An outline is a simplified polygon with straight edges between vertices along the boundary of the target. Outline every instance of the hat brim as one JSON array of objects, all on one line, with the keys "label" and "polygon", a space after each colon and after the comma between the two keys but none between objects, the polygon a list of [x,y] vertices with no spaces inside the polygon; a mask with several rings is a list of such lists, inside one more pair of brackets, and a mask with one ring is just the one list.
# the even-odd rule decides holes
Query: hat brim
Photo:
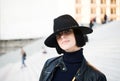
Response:
[{"label": "hat brim", "polygon": [[76,29],[80,30],[83,34],[89,34],[93,32],[94,31],[90,28],[83,26],[78,26],[80,27],[76,27],[66,28],[59,31],[57,31],[53,33],[46,39],[44,43],[45,43],[46,46],[51,47],[56,47],[57,44],[56,39],[56,34],[58,34],[58,33],[67,29]]}]

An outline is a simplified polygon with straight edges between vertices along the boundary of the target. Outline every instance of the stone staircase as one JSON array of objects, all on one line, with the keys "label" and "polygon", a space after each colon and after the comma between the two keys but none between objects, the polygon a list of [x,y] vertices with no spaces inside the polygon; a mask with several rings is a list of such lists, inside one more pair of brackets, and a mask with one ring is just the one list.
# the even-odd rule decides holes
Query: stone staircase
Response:
[{"label": "stone staircase", "polygon": [[[88,62],[91,64],[106,75],[107,79],[107,81],[119,81],[120,79],[120,62],[119,64],[120,60],[120,35],[119,37],[120,33],[119,31],[120,29],[120,21],[119,24],[113,23],[107,24],[94,29],[94,30],[93,34],[89,35],[89,41],[84,48],[84,55]],[[47,49],[47,54],[43,54],[42,52],[42,48],[44,39],[42,40],[38,40],[33,43],[30,44],[24,47],[26,52],[27,52],[28,56],[26,61],[27,67],[23,68],[21,68],[21,61],[19,57],[18,57],[19,53],[19,50],[13,54],[9,54],[9,56],[6,55],[8,54],[1,56],[0,59],[0,63],[1,65],[3,61],[7,61],[12,56],[17,58],[17,59],[14,60],[17,62],[10,62],[10,60],[4,66],[0,67],[0,81],[38,81],[39,79],[40,73],[42,68],[44,64],[47,59],[52,57],[59,56],[56,53],[55,49],[53,49],[45,47],[46,51]],[[4,58],[2,57],[4,56]],[[13,58],[11,59],[12,60]]]}]

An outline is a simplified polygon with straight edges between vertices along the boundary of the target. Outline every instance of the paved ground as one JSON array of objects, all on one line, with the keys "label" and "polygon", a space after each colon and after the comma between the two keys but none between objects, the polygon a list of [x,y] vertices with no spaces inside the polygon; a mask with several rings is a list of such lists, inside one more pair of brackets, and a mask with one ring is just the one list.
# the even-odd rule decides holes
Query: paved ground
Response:
[{"label": "paved ground", "polygon": [[[120,31],[120,21],[116,21],[118,22],[113,22],[99,26],[93,28],[94,32],[93,33],[89,35],[89,41],[84,48],[84,54],[87,60],[93,65],[104,73],[109,81],[119,81],[120,77],[120,69],[119,71],[120,65],[120,41]],[[46,60],[47,59],[51,57],[57,56],[56,52],[54,49],[45,47],[46,51],[47,49],[47,54],[43,54],[43,49],[41,49],[45,46],[43,44],[44,38],[43,40],[39,40],[30,45],[29,45],[25,47],[24,48],[28,55],[28,56],[26,61],[27,67],[23,68],[21,68],[21,63],[20,50],[15,51],[0,57],[0,81],[37,81],[39,80],[39,76],[44,63]]]}]

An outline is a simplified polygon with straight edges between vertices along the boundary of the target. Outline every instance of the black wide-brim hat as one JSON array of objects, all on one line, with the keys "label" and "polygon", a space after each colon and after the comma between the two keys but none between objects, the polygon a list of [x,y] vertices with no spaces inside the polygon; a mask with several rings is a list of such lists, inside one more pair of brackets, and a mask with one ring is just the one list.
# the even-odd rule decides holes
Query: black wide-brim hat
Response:
[{"label": "black wide-brim hat", "polygon": [[51,47],[56,47],[57,45],[56,38],[56,34],[57,34],[62,31],[69,29],[76,29],[83,33],[84,34],[89,34],[93,32],[93,30],[91,28],[83,26],[79,26],[79,25],[73,17],[67,14],[60,16],[55,19],[54,20],[54,28],[53,26],[54,30],[54,33],[53,33],[46,39],[44,43],[45,43],[46,46]]}]

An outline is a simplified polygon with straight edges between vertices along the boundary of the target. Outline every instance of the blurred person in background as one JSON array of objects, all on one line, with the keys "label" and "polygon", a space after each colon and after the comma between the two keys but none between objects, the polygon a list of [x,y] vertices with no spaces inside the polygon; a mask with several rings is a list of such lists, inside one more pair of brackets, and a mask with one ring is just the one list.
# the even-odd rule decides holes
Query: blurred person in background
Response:
[{"label": "blurred person in background", "polygon": [[25,64],[26,57],[26,53],[22,47],[21,49],[22,60],[22,64],[21,68],[26,67],[26,62]]},{"label": "blurred person in background", "polygon": [[107,14],[105,14],[103,19],[102,24],[106,24],[108,22],[108,18]]},{"label": "blurred person in background", "polygon": [[93,32],[93,30],[91,28],[83,26],[79,26],[76,20],[71,16],[67,14],[63,15],[62,15],[54,19],[54,33],[53,33],[44,41],[45,45],[52,48],[56,48],[56,52],[57,50],[58,54],[62,54],[60,56],[51,58],[47,60],[44,66],[40,75],[39,81],[107,81],[106,78],[106,77],[102,72],[98,70],[94,67],[88,63],[88,62],[85,58],[83,52],[83,48],[82,48],[86,43],[89,40],[86,40],[87,34],[89,34]]}]

